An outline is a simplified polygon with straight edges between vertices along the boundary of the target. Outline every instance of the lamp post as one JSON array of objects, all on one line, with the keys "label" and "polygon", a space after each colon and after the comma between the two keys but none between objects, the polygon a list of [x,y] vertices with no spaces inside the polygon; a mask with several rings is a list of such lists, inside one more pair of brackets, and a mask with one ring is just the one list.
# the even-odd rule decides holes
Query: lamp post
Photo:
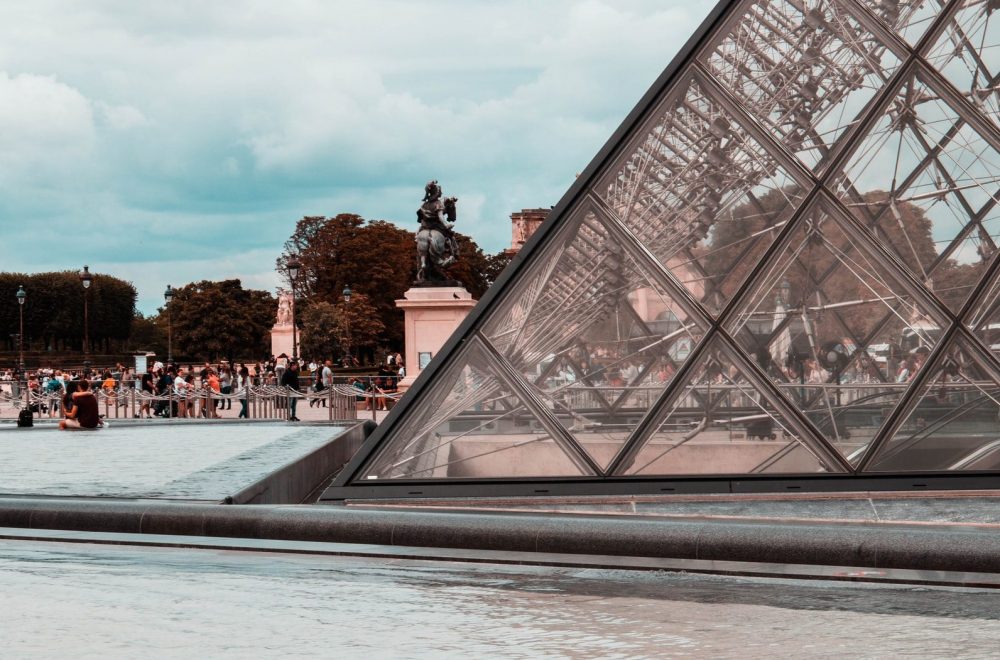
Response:
[{"label": "lamp post", "polygon": [[[351,353],[352,336],[351,335],[349,309],[345,309],[345,324],[347,332],[347,344],[348,356],[351,356],[353,363],[353,357]],[[352,294],[351,286],[348,283],[343,289],[342,294],[346,305],[349,307]]]},{"label": "lamp post", "polygon": [[84,351],[85,357],[89,357],[90,350],[89,333],[89,298],[88,293],[93,277],[89,271],[89,267],[85,265],[79,275],[84,291],[84,346]]},{"label": "lamp post", "polygon": [[170,305],[175,293],[170,284],[168,284],[164,293],[165,305],[168,316],[168,365],[172,363],[172,323]]},{"label": "lamp post", "polygon": [[293,337],[292,357],[294,361],[298,361],[298,353],[297,332],[295,318],[296,296],[296,281],[301,265],[296,255],[291,255],[286,262],[286,266],[291,286],[292,297],[291,316],[292,331]]},{"label": "lamp post", "polygon": [[19,351],[19,371],[23,373],[25,368],[23,348],[23,336],[24,332],[23,323],[23,308],[27,294],[22,285],[20,285],[16,293],[16,297],[19,305],[19,315],[20,325],[19,327],[20,333],[18,337]]}]

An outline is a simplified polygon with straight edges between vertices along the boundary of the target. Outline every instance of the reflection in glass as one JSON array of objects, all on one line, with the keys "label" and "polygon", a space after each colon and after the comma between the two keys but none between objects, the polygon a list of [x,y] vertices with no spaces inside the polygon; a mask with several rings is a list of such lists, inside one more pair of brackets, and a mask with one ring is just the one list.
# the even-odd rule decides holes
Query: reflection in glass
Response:
[{"label": "reflection in glass", "polygon": [[890,442],[885,445],[871,464],[874,471],[1000,470],[1000,388],[993,370],[976,349],[959,341],[948,349],[917,397],[915,405]]},{"label": "reflection in glass", "polygon": [[852,12],[860,12],[849,3],[836,0],[814,3],[774,1],[747,3],[746,13],[705,56],[705,63],[716,77],[754,117],[765,124],[774,138],[809,167],[818,168],[870,99],[883,87],[899,65],[901,59],[861,25]]},{"label": "reflection in glass", "polygon": [[678,368],[705,332],[700,324],[678,300],[679,294],[668,291],[665,273],[655,274],[656,266],[644,265],[627,242],[619,240],[595,211],[580,212],[548,250],[522,286],[514,286],[495,317],[484,326],[484,335],[531,387],[534,394],[598,464],[604,467],[671,381]]},{"label": "reflection in glass", "polygon": [[995,48],[1000,41],[1000,16],[994,18],[997,9],[992,2],[981,0],[961,0],[962,6],[952,18],[927,55],[928,62],[939,71],[968,99],[983,113],[1000,124],[1000,97],[997,86],[997,76],[1000,72],[1000,55]]},{"label": "reflection in glass", "polygon": [[578,460],[548,433],[545,426],[508,384],[502,374],[476,340],[471,340],[434,383],[419,409],[401,425],[365,471],[365,479],[419,479],[575,476],[586,473]]},{"label": "reflection in glass", "polygon": [[655,431],[640,445],[629,451],[618,473],[636,475],[746,474],[779,473],[814,473],[828,470],[800,438],[794,427],[758,390],[746,376],[745,368],[724,348],[719,340],[713,340],[693,365],[689,374],[668,405],[668,412]]},{"label": "reflection in glass", "polygon": [[906,79],[890,104],[888,112],[878,120],[836,180],[836,192],[847,208],[955,313],[960,310],[995,255],[1000,237],[1000,212],[996,204],[1000,171],[1000,153],[918,74]]},{"label": "reflection in glass", "polygon": [[662,103],[651,120],[606,173],[600,191],[611,211],[711,315],[719,315],[752,267],[746,256],[749,250],[772,241],[800,203],[804,192],[791,175],[764,147],[739,126],[737,119],[694,77],[684,77],[684,84]]},{"label": "reflection in glass", "polygon": [[821,202],[803,217],[730,327],[739,346],[769,374],[780,390],[804,412],[825,437],[845,455],[854,457],[870,442],[938,342],[946,321],[903,286],[897,276],[857,239],[853,238]]}]

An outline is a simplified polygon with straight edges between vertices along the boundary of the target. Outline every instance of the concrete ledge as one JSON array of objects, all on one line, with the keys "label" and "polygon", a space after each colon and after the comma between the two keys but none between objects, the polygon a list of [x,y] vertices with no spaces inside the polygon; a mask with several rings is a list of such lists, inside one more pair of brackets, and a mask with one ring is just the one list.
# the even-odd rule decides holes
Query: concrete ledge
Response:
[{"label": "concrete ledge", "polygon": [[339,507],[276,506],[229,506],[136,502],[16,498],[0,498],[0,527],[328,542],[442,548],[729,561],[785,563],[924,570],[1000,573],[1000,534],[988,528],[911,525],[749,522],[716,520],[692,521],[653,520],[624,516],[570,516],[506,513],[431,512],[406,510],[362,510]]},{"label": "concrete ledge", "polygon": [[287,504],[314,503],[320,494],[319,489],[335,473],[343,467],[359,449],[371,431],[371,424],[355,421],[351,427],[322,446],[282,467],[227,498],[226,503],[245,504]]}]

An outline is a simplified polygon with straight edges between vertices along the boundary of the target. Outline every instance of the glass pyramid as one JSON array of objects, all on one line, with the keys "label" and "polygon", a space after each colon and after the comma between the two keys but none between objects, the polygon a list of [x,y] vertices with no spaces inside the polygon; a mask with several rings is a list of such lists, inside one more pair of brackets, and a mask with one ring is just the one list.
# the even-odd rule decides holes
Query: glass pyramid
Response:
[{"label": "glass pyramid", "polygon": [[329,489],[324,498],[448,495],[649,493],[714,490],[904,488],[948,483],[996,487],[1000,471],[1000,3],[980,0],[725,0],[716,7],[472,314]]}]

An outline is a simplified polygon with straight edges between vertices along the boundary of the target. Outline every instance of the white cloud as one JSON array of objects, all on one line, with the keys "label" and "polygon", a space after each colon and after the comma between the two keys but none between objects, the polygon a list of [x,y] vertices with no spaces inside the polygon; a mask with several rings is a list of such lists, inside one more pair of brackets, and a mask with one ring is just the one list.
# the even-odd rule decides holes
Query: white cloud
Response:
[{"label": "white cloud", "polygon": [[96,142],[96,133],[91,105],[82,93],[50,76],[27,74],[11,75],[0,70],[0,183],[11,186],[17,183],[51,181],[71,174],[78,164],[91,158]]},{"label": "white cloud", "polygon": [[[188,0],[156,4],[101,0],[81,4],[57,0],[36,0],[30,3],[6,3],[0,34],[0,258],[4,268],[78,267],[78,254],[143,252],[142,273],[131,260],[121,260],[122,276],[152,288],[154,301],[167,282],[149,282],[148,269],[169,273],[171,283],[223,276],[208,264],[232,259],[247,281],[263,281],[295,220],[305,214],[352,211],[410,226],[425,180],[435,178],[460,199],[460,229],[494,251],[509,241],[508,213],[520,208],[553,205],[667,63],[711,5],[647,0],[510,0],[485,3],[450,0],[354,2],[343,0],[248,0],[235,5]],[[67,250],[52,252],[51,241],[74,236]],[[244,254],[256,249],[271,256],[250,265]]]}]

